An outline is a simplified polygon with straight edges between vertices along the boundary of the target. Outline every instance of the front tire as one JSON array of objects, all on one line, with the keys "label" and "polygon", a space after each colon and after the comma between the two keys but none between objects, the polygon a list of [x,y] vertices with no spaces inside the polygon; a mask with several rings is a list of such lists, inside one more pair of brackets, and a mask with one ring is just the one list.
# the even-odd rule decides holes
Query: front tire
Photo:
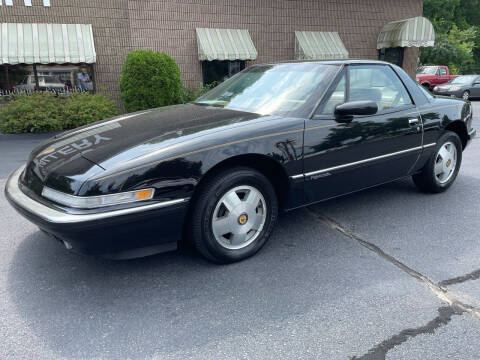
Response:
[{"label": "front tire", "polygon": [[469,91],[464,91],[462,95],[462,99],[465,100],[469,100],[470,96],[470,95]]},{"label": "front tire", "polygon": [[422,191],[430,193],[439,193],[447,190],[454,182],[458,174],[461,165],[462,157],[462,144],[460,139],[455,132],[447,131],[438,141],[435,151],[421,172],[412,176],[415,185]]},{"label": "front tire", "polygon": [[205,258],[218,263],[231,263],[245,259],[253,255],[260,250],[270,237],[278,216],[278,204],[277,197],[272,185],[266,177],[257,171],[246,167],[238,167],[222,171],[201,185],[200,192],[193,205],[190,222],[190,237],[194,246]]}]

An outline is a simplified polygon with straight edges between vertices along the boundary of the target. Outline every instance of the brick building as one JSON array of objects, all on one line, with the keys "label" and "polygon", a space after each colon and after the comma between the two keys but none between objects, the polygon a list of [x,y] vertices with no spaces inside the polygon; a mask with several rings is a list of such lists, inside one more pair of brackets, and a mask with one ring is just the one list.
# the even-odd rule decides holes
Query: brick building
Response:
[{"label": "brick building", "polygon": [[[28,73],[35,61],[39,72],[47,74],[63,73],[62,81],[76,82],[75,69],[83,63],[91,64],[90,68],[96,87],[118,99],[119,76],[126,54],[135,49],[151,49],[165,52],[173,57],[180,67],[185,85],[196,86],[231,74],[252,63],[272,62],[300,58],[319,58],[344,57],[374,59],[383,58],[400,64],[413,76],[417,63],[419,46],[433,46],[434,33],[430,23],[422,17],[423,0],[157,0],[0,0],[1,45],[0,68],[1,86],[6,87],[6,79],[12,87],[18,79],[12,75],[20,66]],[[90,24],[92,36],[77,25],[66,24]],[[34,52],[31,60],[27,61],[28,52]]]}]

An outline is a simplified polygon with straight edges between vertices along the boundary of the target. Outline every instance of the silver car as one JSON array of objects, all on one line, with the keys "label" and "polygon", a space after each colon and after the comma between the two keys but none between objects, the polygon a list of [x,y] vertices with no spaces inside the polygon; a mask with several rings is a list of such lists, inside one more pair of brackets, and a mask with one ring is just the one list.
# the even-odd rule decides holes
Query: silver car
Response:
[{"label": "silver car", "polygon": [[[65,88],[65,84],[61,82],[57,76],[49,75],[39,75],[38,78],[39,86],[39,90],[45,91],[46,90],[63,91]],[[27,75],[20,84],[16,85],[15,89],[21,91],[31,91],[35,90],[35,79],[34,75]]]}]

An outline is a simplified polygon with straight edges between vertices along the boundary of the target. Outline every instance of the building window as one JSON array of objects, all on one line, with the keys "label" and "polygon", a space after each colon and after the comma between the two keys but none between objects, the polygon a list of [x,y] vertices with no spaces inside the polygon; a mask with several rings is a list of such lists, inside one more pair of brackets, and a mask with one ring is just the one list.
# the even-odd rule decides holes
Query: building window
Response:
[{"label": "building window", "polygon": [[394,47],[392,48],[384,48],[379,50],[379,60],[388,62],[392,63],[401,67],[403,66],[404,52],[404,48],[402,47]]},{"label": "building window", "polygon": [[[66,93],[88,91],[94,91],[94,76],[93,65],[86,64],[44,65],[36,65],[38,81],[38,90],[59,93]],[[36,83],[33,65],[0,65],[0,97],[14,93],[26,92],[28,93],[36,89]]]},{"label": "building window", "polygon": [[[32,5],[32,0],[24,0],[24,6],[29,7],[33,6]],[[43,0],[43,6],[48,7],[50,7],[51,6],[50,1],[51,0]],[[5,0],[5,5],[8,6],[13,6],[13,0]],[[3,4],[3,0],[0,0],[0,6],[4,5]]]},{"label": "building window", "polygon": [[216,60],[212,61],[202,61],[203,84],[206,85],[214,83],[219,83],[223,81],[241,71],[245,68],[245,61],[237,60],[239,61],[223,61]]}]

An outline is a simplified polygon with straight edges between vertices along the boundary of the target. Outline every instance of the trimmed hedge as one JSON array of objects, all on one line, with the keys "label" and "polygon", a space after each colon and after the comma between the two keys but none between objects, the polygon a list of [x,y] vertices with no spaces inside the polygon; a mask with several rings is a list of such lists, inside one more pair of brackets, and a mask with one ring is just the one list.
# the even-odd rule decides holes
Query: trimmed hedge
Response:
[{"label": "trimmed hedge", "polygon": [[164,53],[156,52],[149,50],[135,50],[127,55],[126,60],[123,66],[120,81],[120,96],[123,102],[125,109],[130,112],[170,105],[177,104],[182,102],[182,86],[180,70],[177,64],[171,57]]},{"label": "trimmed hedge", "polygon": [[48,92],[40,92],[27,95],[24,94],[13,97],[7,104],[0,107],[0,132],[7,133],[36,133],[65,130],[73,128],[114,116],[118,114],[118,110],[115,104],[102,95],[85,93],[72,94],[67,97],[58,96]]},{"label": "trimmed hedge", "polygon": [[96,94],[90,94],[85,92],[83,93],[79,93],[73,94],[66,98],[63,105],[63,129],[69,129],[81,126],[118,115],[118,108],[113,102],[102,95]]}]

